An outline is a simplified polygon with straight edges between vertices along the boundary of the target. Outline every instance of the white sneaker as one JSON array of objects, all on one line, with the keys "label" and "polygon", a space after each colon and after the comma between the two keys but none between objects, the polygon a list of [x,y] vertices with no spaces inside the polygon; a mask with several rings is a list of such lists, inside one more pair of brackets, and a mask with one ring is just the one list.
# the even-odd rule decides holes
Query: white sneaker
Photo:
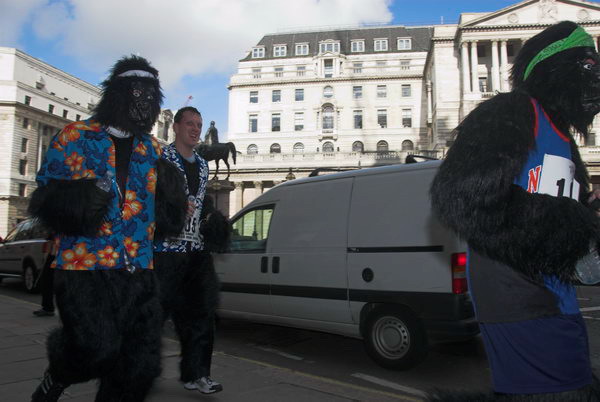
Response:
[{"label": "white sneaker", "polygon": [[210,377],[206,376],[198,379],[194,381],[185,383],[184,388],[188,390],[197,390],[205,394],[209,394],[219,392],[223,390],[223,388],[221,384],[212,380]]}]

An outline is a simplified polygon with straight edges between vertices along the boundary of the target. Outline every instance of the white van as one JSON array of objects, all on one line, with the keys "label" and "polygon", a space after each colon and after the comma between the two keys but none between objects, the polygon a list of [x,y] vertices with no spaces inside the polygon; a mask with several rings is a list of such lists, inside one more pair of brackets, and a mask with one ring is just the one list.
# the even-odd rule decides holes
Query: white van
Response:
[{"label": "white van", "polygon": [[363,169],[285,182],[264,193],[232,217],[233,233],[231,251],[215,256],[215,264],[222,288],[219,316],[334,333],[364,339],[368,354],[384,368],[407,369],[420,363],[427,353],[428,339],[445,340],[465,340],[479,333],[465,278],[466,245],[446,229],[432,216],[428,191],[440,161]]}]

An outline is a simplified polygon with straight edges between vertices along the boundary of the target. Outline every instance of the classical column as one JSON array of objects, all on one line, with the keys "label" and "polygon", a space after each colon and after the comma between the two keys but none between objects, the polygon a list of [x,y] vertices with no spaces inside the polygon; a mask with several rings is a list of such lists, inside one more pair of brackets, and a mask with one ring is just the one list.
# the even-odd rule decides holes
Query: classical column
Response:
[{"label": "classical column", "polygon": [[500,91],[500,83],[501,79],[500,74],[500,70],[498,54],[498,41],[493,39],[491,48],[492,56],[492,91]]},{"label": "classical column", "polygon": [[478,60],[477,45],[477,41],[470,42],[471,50],[471,84],[473,93],[479,93],[478,70]]},{"label": "classical column", "polygon": [[469,65],[468,42],[462,42],[461,47],[461,55],[462,59],[461,64],[462,75],[463,87],[463,94],[471,92],[470,85],[469,71],[470,71]]},{"label": "classical column", "polygon": [[230,202],[229,207],[230,213],[230,217],[242,209],[243,205],[243,182],[234,182],[235,189],[230,193]]},{"label": "classical column", "polygon": [[595,36],[594,38],[594,42],[596,50],[597,52],[598,50],[599,49],[600,49],[599,43],[598,42],[600,37],[599,36]]},{"label": "classical column", "polygon": [[432,97],[432,85],[431,81],[427,81],[426,83],[427,99],[427,122],[430,123],[432,122],[433,100]]},{"label": "classical column", "polygon": [[501,40],[500,47],[500,70],[501,74],[500,81],[500,85],[501,91],[509,91],[508,84],[508,67],[507,44],[507,40]]}]

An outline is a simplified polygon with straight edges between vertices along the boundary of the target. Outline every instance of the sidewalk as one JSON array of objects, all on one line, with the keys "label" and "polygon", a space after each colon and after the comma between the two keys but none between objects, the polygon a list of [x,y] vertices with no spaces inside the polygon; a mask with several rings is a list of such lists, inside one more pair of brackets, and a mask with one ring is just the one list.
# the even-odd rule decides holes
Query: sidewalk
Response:
[{"label": "sidewalk", "polygon": [[[148,402],[166,401],[171,402],[204,400],[214,402],[242,401],[247,402],[297,402],[372,401],[382,402],[395,401],[420,401],[415,397],[387,393],[279,367],[230,355],[219,351],[214,352],[212,369],[213,377],[223,384],[224,391],[211,395],[203,395],[196,391],[186,391],[178,381],[179,343],[175,340],[163,337],[163,370],[148,398]],[[58,317],[35,318],[31,313],[40,306],[0,294],[0,400],[4,402],[29,402],[31,394],[38,384],[46,366],[45,339],[49,330],[58,325]],[[69,387],[60,401],[85,402],[93,402],[96,390],[96,382],[90,382]]]}]

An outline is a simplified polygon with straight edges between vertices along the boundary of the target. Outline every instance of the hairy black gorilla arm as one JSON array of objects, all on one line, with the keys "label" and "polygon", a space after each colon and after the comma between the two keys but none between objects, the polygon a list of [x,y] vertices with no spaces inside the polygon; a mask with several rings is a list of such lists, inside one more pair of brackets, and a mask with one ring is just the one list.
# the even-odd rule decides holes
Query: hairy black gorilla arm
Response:
[{"label": "hairy black gorilla arm", "polygon": [[164,159],[157,160],[157,178],[155,218],[156,220],[156,230],[155,234],[156,238],[162,239],[180,234],[184,227],[186,219],[187,209],[187,198],[185,192],[185,180],[183,174],[170,162]]}]

